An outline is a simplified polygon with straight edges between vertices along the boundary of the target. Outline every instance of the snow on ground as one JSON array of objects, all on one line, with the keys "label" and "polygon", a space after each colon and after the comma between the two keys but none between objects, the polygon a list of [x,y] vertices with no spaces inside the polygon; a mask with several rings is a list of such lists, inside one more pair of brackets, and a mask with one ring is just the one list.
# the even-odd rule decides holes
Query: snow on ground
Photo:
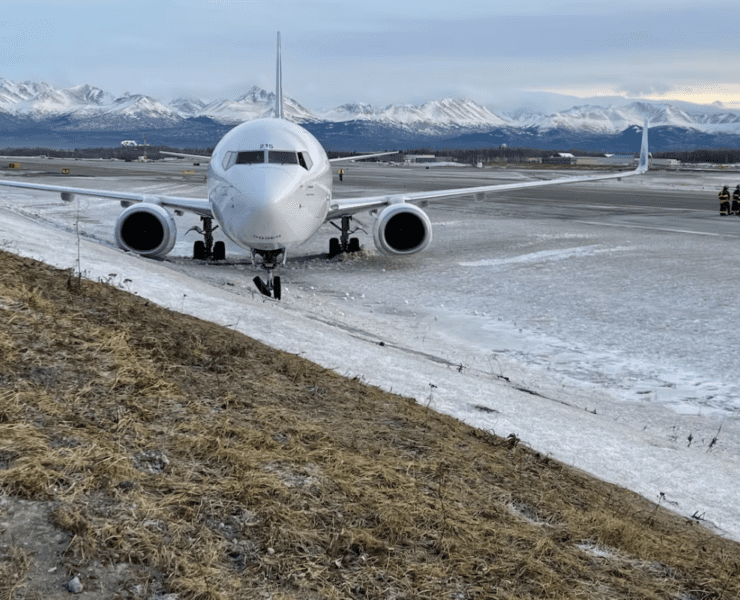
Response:
[{"label": "snow on ground", "polygon": [[[235,247],[227,244],[229,265],[211,266],[187,260],[194,237],[183,234],[196,220],[179,219],[180,237],[169,261],[153,261],[125,254],[109,246],[118,205],[102,200],[80,199],[80,227],[104,243],[79,239],[80,266],[88,278],[110,282],[173,309],[232,327],[266,343],[300,355],[339,372],[417,399],[468,423],[505,436],[513,433],[533,448],[605,479],[632,489],[688,517],[694,515],[740,541],[740,392],[735,373],[740,372],[740,329],[734,325],[740,269],[736,237],[681,234],[631,226],[595,211],[592,223],[512,216],[510,208],[476,204],[445,205],[430,210],[436,237],[428,252],[405,260],[385,258],[371,249],[344,261],[319,258],[332,231],[326,226],[282,272],[284,301],[278,303],[258,296],[250,281],[256,273]],[[63,268],[75,267],[79,242],[73,231],[78,205],[61,205],[56,197],[29,191],[1,191],[0,247]],[[657,227],[700,232],[692,214],[664,217]],[[373,247],[369,236],[360,234],[364,247]],[[658,190],[661,178],[648,182]],[[643,214],[643,225],[656,217]]]}]

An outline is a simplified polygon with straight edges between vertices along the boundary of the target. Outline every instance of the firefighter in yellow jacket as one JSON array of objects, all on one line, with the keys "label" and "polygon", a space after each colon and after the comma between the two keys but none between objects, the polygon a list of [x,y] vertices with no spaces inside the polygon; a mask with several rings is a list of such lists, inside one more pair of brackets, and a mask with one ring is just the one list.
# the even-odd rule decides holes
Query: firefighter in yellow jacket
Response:
[{"label": "firefighter in yellow jacket", "polygon": [[724,186],[722,190],[719,193],[720,208],[719,211],[720,216],[726,216],[730,214],[730,195],[728,186]]},{"label": "firefighter in yellow jacket", "polygon": [[737,186],[732,195],[732,200],[731,213],[740,216],[740,185]]}]

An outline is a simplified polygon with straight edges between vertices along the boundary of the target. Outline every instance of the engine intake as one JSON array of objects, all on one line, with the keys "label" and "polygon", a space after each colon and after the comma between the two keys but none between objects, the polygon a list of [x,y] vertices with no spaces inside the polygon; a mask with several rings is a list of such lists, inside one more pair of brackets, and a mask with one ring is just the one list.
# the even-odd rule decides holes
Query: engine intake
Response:
[{"label": "engine intake", "polygon": [[411,255],[422,251],[430,244],[432,237],[432,228],[431,223],[426,213],[415,205],[403,203],[390,205],[383,210],[375,221],[373,234],[376,247],[382,253],[388,255]]},{"label": "engine intake", "polygon": [[116,223],[115,230],[116,243],[124,250],[132,252],[148,257],[156,257],[165,255],[171,251],[174,246],[177,237],[175,219],[167,210],[158,204],[146,203],[138,203],[127,208],[121,213]]}]

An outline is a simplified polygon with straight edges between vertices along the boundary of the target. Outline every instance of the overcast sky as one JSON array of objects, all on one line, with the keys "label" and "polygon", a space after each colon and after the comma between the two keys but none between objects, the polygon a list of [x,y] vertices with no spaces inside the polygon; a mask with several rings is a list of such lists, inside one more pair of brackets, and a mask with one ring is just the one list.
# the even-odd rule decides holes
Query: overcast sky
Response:
[{"label": "overcast sky", "polygon": [[[448,97],[465,97],[497,110],[510,109],[521,103],[553,99],[537,91],[582,97],[619,96],[677,99],[706,104],[719,100],[731,108],[740,108],[740,3],[721,0],[584,1],[372,0],[23,0],[2,3],[0,18],[0,77],[14,81],[44,81],[60,88],[87,83],[119,96],[126,92],[146,94],[166,103],[181,95],[206,99],[235,98],[254,85],[273,91],[276,31],[281,31],[285,93],[310,109],[327,109],[348,102],[366,102],[380,107],[393,103],[418,103]],[[561,109],[573,105],[572,98],[565,98]]]}]

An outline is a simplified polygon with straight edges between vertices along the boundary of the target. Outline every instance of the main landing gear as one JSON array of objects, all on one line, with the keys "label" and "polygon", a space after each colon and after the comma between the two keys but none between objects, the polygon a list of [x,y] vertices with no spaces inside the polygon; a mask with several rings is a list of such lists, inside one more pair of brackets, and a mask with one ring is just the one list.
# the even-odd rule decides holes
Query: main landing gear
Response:
[{"label": "main landing gear", "polygon": [[336,228],[340,230],[340,238],[331,238],[329,246],[329,259],[342,253],[348,253],[360,251],[360,246],[359,239],[355,237],[350,238],[350,235],[356,231],[362,229],[360,226],[350,231],[352,217],[348,216],[341,216],[341,227],[337,225],[332,221],[329,222]]},{"label": "main landing gear", "polygon": [[225,245],[223,241],[216,241],[214,244],[213,233],[219,226],[213,227],[212,218],[201,216],[203,228],[196,226],[192,227],[187,233],[194,231],[204,236],[204,240],[199,240],[194,243],[193,252],[193,258],[197,260],[225,260]]},{"label": "main landing gear", "polygon": [[253,281],[260,292],[265,296],[272,297],[276,300],[281,300],[281,281],[279,276],[273,276],[273,271],[281,259],[284,258],[284,250],[254,250],[253,248],[252,253],[253,264],[255,255],[261,256],[262,260],[262,266],[267,272],[266,282],[259,276],[254,277]]}]

